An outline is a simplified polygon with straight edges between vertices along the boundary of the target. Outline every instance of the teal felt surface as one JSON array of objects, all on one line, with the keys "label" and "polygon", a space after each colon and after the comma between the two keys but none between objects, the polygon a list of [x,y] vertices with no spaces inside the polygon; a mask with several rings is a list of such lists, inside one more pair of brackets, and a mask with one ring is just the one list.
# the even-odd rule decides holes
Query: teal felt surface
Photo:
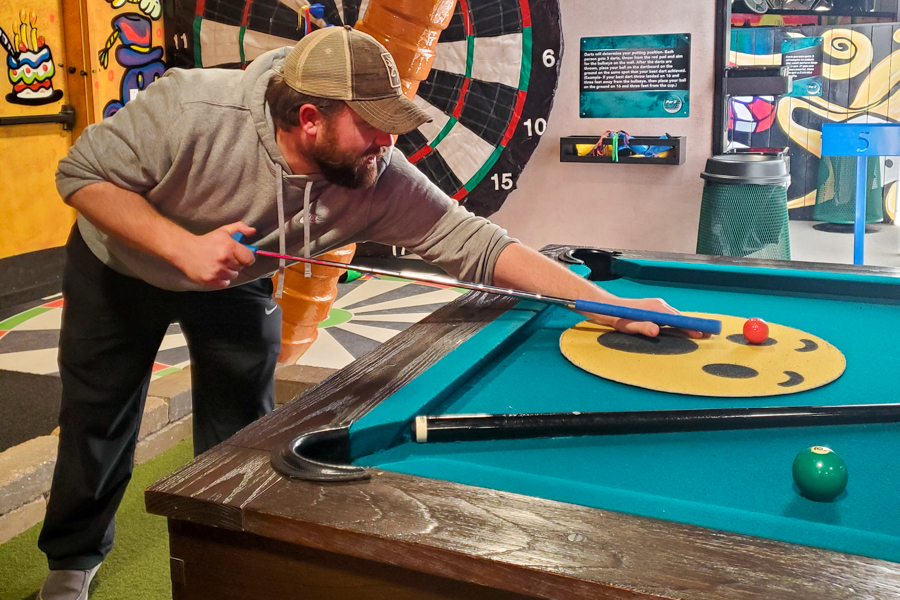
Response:
[{"label": "teal felt surface", "polygon": [[[894,465],[900,444],[900,424],[821,427],[419,445],[405,442],[389,448],[390,440],[383,440],[380,451],[356,460],[358,464],[664,519],[886,559],[900,562],[900,471]],[[428,409],[429,414],[683,409],[746,406],[853,404],[895,401],[900,351],[897,340],[900,311],[890,303],[853,301],[807,295],[797,297],[646,284],[622,278],[601,284],[614,294],[630,297],[661,297],[682,310],[756,317],[812,333],[836,345],[847,357],[847,371],[836,381],[816,390],[767,398],[723,399],[658,393],[601,379],[573,366],[559,352],[560,333],[583,318],[558,307],[546,308],[543,316],[520,328],[516,342],[467,371],[467,376],[446,390],[438,371],[424,373],[415,383],[422,388],[443,388],[438,406]],[[846,461],[850,479],[846,491],[831,503],[817,503],[799,496],[791,478],[791,465],[796,453],[814,444],[832,447]],[[400,423],[420,413],[390,398],[378,407]],[[491,341],[478,334],[441,362],[453,363],[467,347]],[[367,429],[366,416],[354,425],[359,432]]]},{"label": "teal felt surface", "polygon": [[409,437],[409,422],[413,416],[430,411],[461,386],[467,385],[473,378],[474,372],[481,368],[491,357],[499,354],[518,341],[517,333],[542,314],[545,305],[528,301],[520,301],[514,308],[505,312],[454,351],[452,359],[440,361],[392,395],[389,402],[383,402],[367,413],[365,417],[351,424],[352,456],[362,456],[378,451],[399,437]]}]

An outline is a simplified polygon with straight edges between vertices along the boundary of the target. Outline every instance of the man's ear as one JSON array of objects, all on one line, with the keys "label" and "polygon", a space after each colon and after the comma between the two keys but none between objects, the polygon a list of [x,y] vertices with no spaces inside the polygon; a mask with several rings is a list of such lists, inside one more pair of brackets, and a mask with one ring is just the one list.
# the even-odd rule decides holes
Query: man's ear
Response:
[{"label": "man's ear", "polygon": [[310,104],[304,104],[298,109],[299,127],[308,135],[313,136],[317,135],[320,131],[324,121],[324,117],[320,111],[314,106]]}]

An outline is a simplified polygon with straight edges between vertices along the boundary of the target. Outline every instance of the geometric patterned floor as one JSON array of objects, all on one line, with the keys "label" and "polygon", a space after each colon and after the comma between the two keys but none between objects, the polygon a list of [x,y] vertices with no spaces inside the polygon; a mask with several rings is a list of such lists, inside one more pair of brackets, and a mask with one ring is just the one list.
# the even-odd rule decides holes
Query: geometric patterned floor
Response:
[{"label": "geometric patterned floor", "polygon": [[[45,375],[58,376],[57,352],[63,304],[61,293],[42,300],[35,306],[0,321],[0,370]],[[153,368],[155,379],[188,365],[188,355],[185,341],[178,326],[174,324],[168,329]]]},{"label": "geometric patterned floor", "polygon": [[[0,451],[37,436],[49,434],[55,427],[59,408],[60,387],[57,362],[59,331],[63,307],[61,294],[0,311]],[[348,283],[338,284],[338,295],[326,320],[319,325],[317,340],[297,362],[302,365],[342,368],[460,295],[466,290],[420,284],[394,278],[367,276]],[[177,323],[171,325],[157,354],[153,368],[153,380],[189,366],[189,355],[185,340]]]},{"label": "geometric patterned floor", "polygon": [[[338,295],[327,320],[320,324],[318,339],[296,364],[336,368],[345,366],[458,296],[463,290],[456,288],[441,288],[394,279],[365,276],[350,283],[338,285]],[[0,320],[0,370],[46,375],[58,375],[57,351],[63,302],[60,294],[36,302],[34,306]],[[188,365],[189,358],[185,340],[177,323],[170,326],[157,355],[153,370],[155,379]]]},{"label": "geometric patterned floor", "polygon": [[342,368],[420,320],[466,291],[460,288],[446,288],[415,283],[405,280],[367,275],[348,284],[339,284],[338,294],[327,319],[320,324],[316,341],[296,363],[304,365],[337,368]]}]

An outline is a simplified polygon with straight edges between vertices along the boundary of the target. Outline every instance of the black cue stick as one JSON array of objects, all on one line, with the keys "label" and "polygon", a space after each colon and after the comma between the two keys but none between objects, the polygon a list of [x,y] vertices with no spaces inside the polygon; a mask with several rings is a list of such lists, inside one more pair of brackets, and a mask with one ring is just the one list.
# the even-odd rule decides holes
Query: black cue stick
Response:
[{"label": "black cue stick", "polygon": [[900,403],[855,405],[700,409],[644,411],[582,412],[491,415],[459,415],[417,416],[412,425],[412,438],[419,443],[438,442],[585,436],[590,435],[614,435],[749,429],[900,422]]}]

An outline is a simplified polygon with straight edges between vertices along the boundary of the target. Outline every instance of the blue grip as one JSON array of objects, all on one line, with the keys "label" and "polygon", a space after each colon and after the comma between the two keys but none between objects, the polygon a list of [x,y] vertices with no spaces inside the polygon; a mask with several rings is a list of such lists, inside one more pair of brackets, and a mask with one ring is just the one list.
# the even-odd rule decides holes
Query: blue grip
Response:
[{"label": "blue grip", "polygon": [[243,244],[255,254],[257,253],[258,247],[254,245],[246,244],[243,243],[244,238],[244,234],[239,232],[235,232],[231,237],[236,241]]},{"label": "blue grip", "polygon": [[647,321],[655,323],[661,326],[668,326],[697,331],[704,333],[715,334],[721,333],[722,323],[718,320],[701,318],[647,310],[630,308],[621,306],[582,300],[575,300],[575,310],[638,321]]}]

